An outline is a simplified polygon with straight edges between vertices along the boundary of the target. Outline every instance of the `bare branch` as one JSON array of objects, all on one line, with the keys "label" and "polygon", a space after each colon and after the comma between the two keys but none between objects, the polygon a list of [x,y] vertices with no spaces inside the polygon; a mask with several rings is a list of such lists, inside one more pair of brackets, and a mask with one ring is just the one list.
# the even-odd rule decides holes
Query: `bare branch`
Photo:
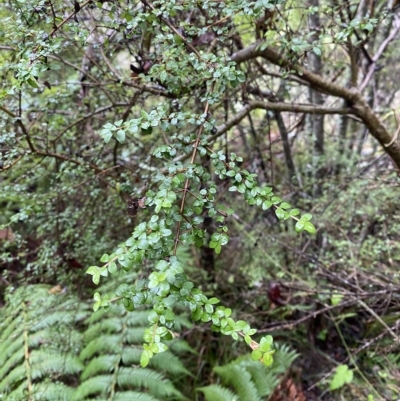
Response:
[{"label": "bare branch", "polygon": [[389,44],[391,43],[399,31],[400,27],[400,18],[395,15],[393,25],[394,26],[389,35],[382,43],[379,48],[375,55],[372,57],[372,61],[373,61],[369,67],[368,71],[364,80],[359,89],[361,93],[366,87],[370,81],[375,71],[377,63]]},{"label": "bare branch", "polygon": [[[256,43],[231,55],[231,60],[235,61],[239,63],[259,57],[262,57],[276,65],[293,70],[304,80],[308,82],[313,89],[325,92],[332,96],[340,97],[348,102],[352,107],[354,111],[348,114],[354,114],[360,118],[368,129],[372,136],[376,138],[395,163],[396,167],[400,169],[400,144],[394,140],[392,143],[392,136],[387,130],[380,119],[373,111],[362,96],[361,93],[354,88],[345,88],[325,79],[318,75],[313,73],[301,66],[290,63],[285,57],[275,50],[268,47],[261,50],[260,43]],[[385,148],[385,144],[392,144]]]}]

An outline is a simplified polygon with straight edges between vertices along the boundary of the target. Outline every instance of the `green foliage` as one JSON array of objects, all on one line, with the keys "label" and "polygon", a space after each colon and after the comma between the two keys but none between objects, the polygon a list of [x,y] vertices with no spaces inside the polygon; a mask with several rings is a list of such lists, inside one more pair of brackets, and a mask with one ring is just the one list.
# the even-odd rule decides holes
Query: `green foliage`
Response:
[{"label": "green foliage", "polygon": [[330,383],[330,390],[336,390],[342,387],[347,383],[348,384],[352,382],[353,378],[353,370],[349,369],[348,365],[341,365],[336,368],[336,371]]},{"label": "green foliage", "polygon": [[88,316],[88,309],[86,305],[78,302],[68,294],[51,293],[51,287],[45,285],[22,287],[15,291],[10,291],[7,295],[7,306],[0,310],[1,317],[0,330],[0,397],[7,401],[27,399],[60,400],[70,400],[74,389],[59,379],[79,374],[84,366],[79,359],[78,355],[83,336],[76,328]]},{"label": "green foliage", "polygon": [[[389,10],[386,2],[346,2],[262,0],[193,1],[143,0],[134,5],[126,0],[116,2],[19,0],[0,4],[0,149],[0,232],[1,290],[29,283],[62,283],[85,300],[92,295],[95,320],[71,322],[71,336],[86,336],[65,358],[66,366],[59,365],[60,346],[44,361],[41,345],[30,345],[31,353],[15,352],[8,338],[34,338],[36,333],[7,322],[6,355],[1,380],[5,396],[19,399],[28,391],[44,400],[64,386],[63,397],[71,399],[70,384],[81,380],[76,398],[152,399],[179,396],[171,382],[188,374],[173,350],[191,347],[176,339],[183,312],[199,325],[248,344],[256,370],[282,363],[270,335],[255,341],[257,328],[272,327],[278,321],[293,328],[290,340],[304,345],[306,332],[300,323],[321,319],[323,327],[309,334],[327,345],[335,334],[321,310],[327,310],[344,325],[350,316],[366,323],[366,337],[382,335],[382,323],[365,320],[366,311],[356,302],[361,293],[372,293],[367,305],[393,330],[397,317],[393,294],[399,291],[399,217],[396,211],[398,180],[382,152],[386,152],[400,167],[396,113],[398,102],[392,83],[397,71],[398,50],[391,43],[398,35],[396,10]],[[7,316],[31,317],[35,307],[50,327],[63,326],[38,303],[10,303],[17,292],[8,297]],[[232,392],[216,383],[206,389],[210,397],[231,398]],[[382,366],[380,386],[396,381]],[[107,284],[93,294],[84,277],[85,270],[95,285]],[[273,297],[268,289],[273,283],[289,293]],[[244,373],[237,382],[252,374],[241,366],[231,370]],[[248,392],[261,398],[255,380]],[[299,211],[312,211],[318,222],[318,233],[310,214]],[[379,141],[375,144],[366,137],[367,131]],[[64,295],[47,294],[60,300]],[[121,350],[131,357],[126,362]],[[233,389],[243,398],[246,393]]]},{"label": "green foliage", "polygon": [[[173,350],[179,349],[181,340],[175,340],[169,344],[171,350],[158,355],[152,359],[148,368],[144,369],[139,367],[142,352],[141,345],[150,312],[146,311],[136,311],[128,313],[123,306],[114,306],[107,312],[102,309],[93,314],[86,322],[88,328],[84,333],[85,341],[80,355],[80,359],[85,367],[81,374],[81,383],[73,395],[72,400],[84,400],[94,396],[100,399],[108,399],[112,396],[122,400],[142,394],[142,400],[175,399],[184,399],[182,395],[175,387],[168,377],[181,380],[189,374],[179,357]],[[176,329],[181,330],[183,325],[189,325],[186,320],[178,316]]]},{"label": "green foliage", "polygon": [[222,401],[235,399],[239,401],[255,401],[264,399],[272,394],[274,390],[279,383],[282,376],[289,368],[298,355],[286,346],[276,346],[276,355],[277,363],[268,369],[262,365],[247,357],[242,357],[226,365],[213,367],[214,372],[221,378],[223,386],[220,384],[214,384],[197,389],[203,393],[207,401]]},{"label": "green foliage", "polygon": [[[128,314],[122,306],[115,305],[107,312],[103,309],[93,314],[89,313],[88,304],[67,293],[56,292],[48,286],[38,285],[23,287],[7,295],[7,306],[0,310],[2,320],[0,344],[1,356],[0,381],[0,396],[5,400],[10,401],[26,399],[55,400],[86,400],[96,395],[96,399],[107,399],[111,396],[119,400],[134,398],[146,401],[151,401],[171,399],[185,399],[176,388],[172,380],[181,380],[191,374],[183,365],[181,355],[192,349],[182,340],[175,340],[169,343],[169,350],[153,358],[148,368],[143,369],[138,366],[141,358],[141,344],[150,311],[136,311]],[[180,331],[189,325],[186,319],[178,315],[176,319],[176,329]]]},{"label": "green foliage", "polygon": [[[188,307],[195,321],[212,322],[211,328],[236,340],[243,337],[256,353],[257,359],[268,365],[272,363],[272,338],[258,346],[250,337],[257,331],[242,320],[234,321],[231,308],[216,305],[220,300],[212,295],[208,297],[189,279],[177,256],[177,248],[182,245],[213,248],[218,255],[230,241],[227,217],[235,212],[226,202],[220,204],[218,200],[222,190],[216,184],[217,179],[231,182],[230,191],[239,193],[247,203],[263,210],[273,208],[278,220],[296,220],[296,232],[316,233],[309,214],[303,215],[275,194],[272,187],[257,183],[258,175],[240,167],[243,159],[232,152],[228,161],[226,152],[214,148],[213,135],[218,134],[217,119],[225,98],[246,82],[246,71],[228,57],[232,23],[221,23],[235,17],[248,17],[255,21],[284,1],[236,1],[203,3],[202,8],[209,16],[195,24],[180,16],[197,8],[197,2],[190,1],[178,5],[164,0],[153,3],[142,2],[134,11],[128,1],[109,6],[93,2],[78,3],[70,16],[64,17],[64,4],[60,1],[38,6],[27,0],[26,8],[16,7],[5,20],[5,37],[13,57],[0,66],[8,78],[3,86],[3,97],[9,104],[3,111],[7,116],[6,127],[16,124],[26,143],[20,147],[13,134],[4,136],[7,147],[19,150],[5,153],[4,165],[12,165],[16,157],[26,158],[24,166],[30,170],[20,186],[12,187],[20,171],[13,172],[6,182],[1,201],[8,203],[7,210],[16,209],[18,213],[8,215],[2,225],[22,225],[33,218],[30,229],[39,235],[41,244],[31,267],[37,275],[52,276],[54,263],[63,266],[69,263],[82,265],[99,258],[103,266],[91,265],[87,270],[95,284],[119,271],[140,271],[146,266],[152,269],[133,285],[127,281],[113,295],[94,293],[94,309],[107,308],[112,300],[121,300],[127,310],[132,311],[143,305],[153,305],[153,312],[149,315],[150,327],[144,334],[144,350],[140,364],[145,367],[153,356],[167,350],[164,341],[171,340],[176,317],[173,309],[179,304]],[[124,227],[124,218],[107,211],[121,208],[121,199],[128,200],[133,190],[132,169],[146,185],[136,190],[143,214],[129,239],[128,224],[121,230],[108,222],[112,219]],[[41,128],[35,123],[28,127],[21,117],[22,109],[40,108],[39,114],[56,107],[58,111],[43,122],[48,128],[45,141],[41,141]],[[221,46],[221,51],[198,49],[193,44],[209,30]],[[219,227],[208,238],[203,226],[205,218],[214,218]],[[53,91],[51,82],[80,80],[81,90],[68,85]],[[132,60],[122,69],[114,55],[127,58],[121,47],[130,49]],[[91,28],[79,19],[87,14],[93,15],[88,20],[102,22]],[[76,109],[76,100],[85,112],[69,118],[69,110]],[[120,45],[125,40],[136,43],[136,51]],[[41,176],[31,170],[37,164],[41,164]],[[42,222],[56,210],[57,218]],[[33,197],[22,195],[35,187]],[[115,248],[114,252],[100,256],[105,250]],[[81,68],[74,64],[83,55]],[[155,97],[147,100],[147,88]],[[129,77],[129,69],[137,72],[135,77]],[[206,168],[207,159],[212,159],[212,166]],[[24,105],[19,99],[24,92]],[[142,158],[147,152],[152,158]],[[126,102],[117,99],[133,99]]]}]

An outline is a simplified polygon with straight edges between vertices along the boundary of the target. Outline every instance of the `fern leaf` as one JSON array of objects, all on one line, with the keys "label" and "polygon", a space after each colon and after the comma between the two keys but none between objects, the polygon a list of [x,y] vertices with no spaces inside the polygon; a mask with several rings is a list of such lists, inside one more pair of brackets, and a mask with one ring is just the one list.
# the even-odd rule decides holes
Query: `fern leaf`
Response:
[{"label": "fern leaf", "polygon": [[169,351],[167,351],[156,355],[152,358],[150,362],[150,366],[158,371],[158,370],[175,375],[181,374],[190,375],[190,373],[184,366],[180,358],[175,355]]},{"label": "fern leaf", "polygon": [[205,397],[206,401],[239,401],[239,397],[230,390],[226,388],[216,384],[215,384],[204,387],[199,388],[196,390],[203,392],[203,393]]},{"label": "fern leaf", "polygon": [[22,330],[17,333],[14,333],[10,338],[6,340],[2,343],[0,341],[0,366],[3,366],[8,359],[17,352],[23,348]]},{"label": "fern leaf", "polygon": [[84,400],[87,396],[91,395],[102,394],[108,394],[109,392],[112,381],[112,375],[99,375],[89,379],[80,384],[71,397],[71,401],[80,401]]},{"label": "fern leaf", "polygon": [[231,364],[214,368],[214,371],[226,382],[233,386],[241,401],[261,401],[256,387],[251,379],[251,375],[246,370],[246,369],[235,363],[231,363]]},{"label": "fern leaf", "polygon": [[89,322],[89,327],[85,333],[85,337],[87,341],[91,341],[97,337],[99,333],[108,333],[106,334],[120,333],[122,330],[122,321],[120,317],[114,316],[116,317],[108,317],[98,322],[93,324]]},{"label": "fern leaf", "polygon": [[42,401],[70,401],[73,394],[74,389],[65,385],[65,384],[61,383],[41,382],[33,385],[33,393],[36,399]]},{"label": "fern leaf", "polygon": [[18,365],[8,373],[0,383],[0,393],[3,392],[7,391],[7,393],[11,387],[16,383],[19,383],[21,379],[25,379],[25,375],[26,371],[24,365]]},{"label": "fern leaf", "polygon": [[177,341],[172,341],[167,343],[168,347],[175,353],[185,353],[189,352],[195,354],[197,354],[196,350],[195,350],[184,340],[181,340]]},{"label": "fern leaf", "polygon": [[69,354],[62,354],[54,352],[50,352],[46,349],[32,351],[29,359],[31,367],[31,374],[33,379],[50,376],[55,373],[60,374],[75,374],[80,372],[84,367],[77,357]]},{"label": "fern leaf", "polygon": [[122,361],[124,365],[139,365],[140,361],[141,355],[143,351],[142,347],[138,345],[138,346],[131,345],[126,347],[125,347],[122,353]]},{"label": "fern leaf", "polygon": [[81,380],[85,380],[97,374],[109,372],[113,370],[115,365],[119,359],[119,355],[110,354],[112,355],[102,355],[98,357],[91,360],[84,370],[81,375]]},{"label": "fern leaf", "polygon": [[126,330],[125,337],[125,341],[130,344],[141,344],[143,341],[143,336],[145,331],[145,327],[131,327]]},{"label": "fern leaf", "polygon": [[125,392],[118,392],[113,400],[116,401],[158,401],[160,400],[148,394],[131,391],[127,391]]},{"label": "fern leaf", "polygon": [[276,387],[280,382],[278,375],[273,372],[268,370],[265,366],[261,364],[257,361],[251,365],[247,366],[247,371],[250,373],[255,386],[260,397],[264,397],[268,396],[273,393],[273,392]]},{"label": "fern leaf", "polygon": [[1,366],[0,371],[0,380],[13,368],[23,360],[24,356],[24,351],[22,347],[22,340],[21,342],[21,346],[16,352],[12,353],[5,363],[2,364],[4,365],[0,365]]},{"label": "fern leaf", "polygon": [[125,389],[136,388],[143,388],[147,389],[149,393],[155,396],[164,398],[170,396],[176,396],[181,397],[181,393],[177,390],[176,390],[171,381],[165,378],[162,374],[150,369],[136,367],[138,368],[129,368],[125,367],[119,369],[117,379],[118,385]]},{"label": "fern leaf", "polygon": [[85,348],[81,351],[80,356],[80,360],[86,360],[92,357],[97,354],[99,355],[107,353],[117,353],[120,351],[121,347],[120,343],[121,339],[121,335],[117,334],[111,335],[104,334],[104,335],[99,336],[88,343]]}]

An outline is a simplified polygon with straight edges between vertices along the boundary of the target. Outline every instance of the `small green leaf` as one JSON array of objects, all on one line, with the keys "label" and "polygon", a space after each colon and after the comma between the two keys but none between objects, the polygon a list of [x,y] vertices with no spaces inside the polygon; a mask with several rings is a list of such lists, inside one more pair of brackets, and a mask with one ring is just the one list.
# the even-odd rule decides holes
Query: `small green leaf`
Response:
[{"label": "small green leaf", "polygon": [[206,312],[211,314],[212,312],[213,314],[213,306],[209,304],[206,304],[205,307]]},{"label": "small green leaf", "polygon": [[312,219],[312,215],[308,213],[307,213],[303,215],[302,214],[301,220],[306,221],[310,221]]},{"label": "small green leaf", "polygon": [[212,305],[215,304],[219,303],[221,301],[217,298],[213,297],[214,298],[210,298],[207,302],[207,303]]},{"label": "small green leaf", "polygon": [[348,369],[348,365],[341,365],[336,368],[336,372],[330,384],[330,390],[332,391],[338,389],[351,382],[353,378],[353,371]]},{"label": "small green leaf", "polygon": [[125,139],[125,131],[123,130],[118,130],[115,135],[116,138],[118,142],[122,143],[120,144],[124,143]]},{"label": "small green leaf", "polygon": [[342,300],[343,298],[343,294],[334,294],[336,293],[332,294],[331,299],[331,304],[334,306],[338,305]]},{"label": "small green leaf", "polygon": [[142,368],[144,368],[148,365],[150,360],[154,353],[148,350],[144,350],[142,353],[140,360],[140,364]]},{"label": "small green leaf", "polygon": [[285,210],[291,208],[291,205],[290,204],[286,202],[282,202],[280,206],[281,208]]},{"label": "small green leaf", "polygon": [[304,226],[304,230],[305,230],[311,234],[315,234],[316,233],[316,229],[314,225],[310,222],[308,221],[306,222],[305,222]]},{"label": "small green leaf", "polygon": [[273,358],[271,354],[266,354],[262,357],[262,361],[264,365],[268,367],[268,366],[272,365],[273,361]]},{"label": "small green leaf", "polygon": [[258,349],[253,351],[252,351],[251,355],[251,359],[255,361],[257,361],[261,359],[263,355],[262,351]]},{"label": "small green leaf", "polygon": [[108,270],[110,274],[115,274],[117,271],[117,266],[115,262],[111,262],[108,266]]},{"label": "small green leaf", "polygon": [[314,46],[313,48],[313,52],[318,56],[322,55],[321,54],[321,49],[318,47]]},{"label": "small green leaf", "polygon": [[238,192],[244,194],[246,192],[246,188],[245,184],[241,183],[238,187]]},{"label": "small green leaf", "polygon": [[262,205],[262,209],[265,210],[269,209],[272,205],[272,202],[267,200],[265,201],[264,201]]},{"label": "small green leaf", "polygon": [[31,87],[35,88],[39,88],[39,87],[36,81],[33,77],[30,77],[27,81],[27,82]]},{"label": "small green leaf", "polygon": [[244,338],[245,342],[249,345],[252,343],[252,339],[251,339],[250,335],[246,335]]},{"label": "small green leaf", "polygon": [[279,208],[278,207],[275,211],[275,213],[279,220],[283,220],[285,216],[285,213],[283,209]]},{"label": "small green leaf", "polygon": [[106,263],[109,262],[109,258],[110,259],[108,254],[104,254],[101,258],[100,260],[102,263]]},{"label": "small green leaf", "polygon": [[301,232],[304,228],[305,223],[301,220],[300,220],[296,223],[295,228],[296,232]]},{"label": "small green leaf", "polygon": [[97,285],[99,284],[100,280],[100,268],[96,266],[91,266],[87,269],[86,273],[92,275],[92,281]]}]

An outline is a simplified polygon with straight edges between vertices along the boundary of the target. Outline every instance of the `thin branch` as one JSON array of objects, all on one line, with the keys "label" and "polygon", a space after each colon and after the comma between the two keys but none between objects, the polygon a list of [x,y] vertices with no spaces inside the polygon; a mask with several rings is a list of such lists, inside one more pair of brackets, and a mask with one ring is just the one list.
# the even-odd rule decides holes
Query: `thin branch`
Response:
[{"label": "thin branch", "polygon": [[60,28],[72,18],[83,8],[87,5],[93,1],[91,0],[87,0],[87,1],[80,5],[80,6],[79,10],[75,10],[64,19],[60,24],[60,25],[54,27],[54,28],[50,34],[49,36],[53,36]]},{"label": "thin branch", "polygon": [[397,343],[398,344],[400,344],[400,340],[399,338],[394,332],[383,320],[377,313],[361,300],[358,300],[359,305],[360,305],[372,315],[378,322],[382,324],[383,327],[387,330]]},{"label": "thin branch", "polygon": [[369,67],[367,74],[359,89],[361,93],[365,89],[372,77],[375,71],[377,62],[380,58],[390,43],[395,37],[399,31],[400,27],[400,18],[395,15],[394,18],[394,27],[387,38],[382,42],[377,52],[372,58],[372,62]]},{"label": "thin branch", "polygon": [[90,113],[89,113],[75,121],[69,125],[62,131],[57,135],[57,137],[51,142],[56,142],[61,137],[72,128],[78,124],[94,116],[94,115],[102,113],[115,107],[125,107],[130,105],[127,103],[114,103],[116,104],[112,104],[105,106],[104,106]]},{"label": "thin branch", "polygon": [[[232,119],[218,127],[216,133],[207,137],[207,142],[211,142],[214,141],[245,118],[252,110],[261,109],[282,112],[291,112],[317,114],[339,114],[346,115],[355,112],[353,108],[334,108],[326,107],[310,104],[301,104],[277,102],[266,102],[255,100],[246,104]],[[187,153],[176,158],[173,162],[177,162],[186,160],[190,157],[190,153]]]},{"label": "thin branch", "polygon": [[328,306],[307,315],[295,321],[273,326],[263,329],[258,329],[256,333],[266,333],[278,330],[287,329],[292,329],[296,326],[312,318],[314,318],[323,313],[334,309],[355,304],[359,301],[356,299],[352,299],[347,301],[340,303],[342,304]]},{"label": "thin branch", "polygon": [[[197,150],[203,130],[204,130],[204,121],[200,126],[198,132],[196,140],[193,146],[193,150],[191,159],[190,163],[193,164],[196,156]],[[181,204],[180,209],[180,213],[183,217],[184,207],[189,185],[189,178],[186,178],[186,180],[184,186]],[[181,221],[178,221],[178,223],[174,246],[173,255],[176,255],[179,239],[181,227]],[[207,102],[204,112],[205,115],[208,115],[209,109],[209,103]],[[211,92],[213,89],[212,87]]]},{"label": "thin branch", "polygon": [[[381,339],[386,336],[389,331],[385,330],[377,336],[371,340],[361,346],[355,350],[352,354],[353,358],[361,352],[370,347],[375,343]],[[307,391],[310,391],[321,383],[323,382],[333,374],[335,370],[335,368],[334,368],[320,379],[308,388]],[[398,329],[400,324],[400,320],[397,320],[395,324],[389,329],[393,331]],[[342,365],[346,363],[350,360],[350,356],[348,356],[342,361]]]},{"label": "thin branch", "polygon": [[[159,18],[177,35],[178,35],[185,45],[200,59],[202,59],[201,55],[193,45],[187,41],[187,39],[183,36],[181,32],[174,27],[170,22],[161,16]],[[152,11],[156,10],[155,9],[151,2],[144,0],[141,1],[146,5],[151,8]]]},{"label": "thin branch", "polygon": [[293,71],[294,69],[297,75],[303,80],[307,81],[313,89],[325,91],[326,92],[333,96],[340,97],[348,100],[351,104],[357,102],[358,98],[358,93],[353,89],[348,89],[334,83],[326,80],[319,75],[311,72],[300,65],[294,64],[284,57],[286,56],[269,47],[261,49],[261,43],[255,43],[235,53],[231,56],[231,60],[239,63],[253,59],[258,57],[262,57],[274,64],[283,68],[288,68]]},{"label": "thin branch", "polygon": [[110,101],[111,103],[115,103],[108,92],[102,88],[103,85],[94,77],[87,71],[86,71],[79,67],[58,56],[53,55],[49,55],[48,58],[53,59],[59,61],[68,66],[80,72],[85,76],[89,78],[98,85],[99,88]]},{"label": "thin branch", "polygon": [[390,143],[393,138],[377,115],[374,112],[356,88],[346,88],[332,82],[306,69],[302,65],[294,64],[277,51],[269,47],[261,48],[260,43],[256,43],[231,55],[231,60],[235,61],[239,63],[259,57],[262,57],[274,64],[281,67],[296,71],[296,74],[308,82],[312,88],[318,91],[325,92],[332,96],[340,97],[346,101],[355,110],[349,114],[354,114],[360,118],[369,131],[371,135],[375,137],[392,159],[397,168],[400,169],[400,143],[394,141],[391,146],[385,148],[385,144]]},{"label": "thin branch", "polygon": [[0,106],[0,110],[4,111],[7,114],[11,117],[15,118],[15,122],[20,128],[26,139],[31,152],[41,156],[48,157],[52,157],[61,160],[73,163],[74,164],[84,166],[86,165],[92,169],[98,172],[103,171],[99,167],[91,163],[87,163],[79,161],[57,153],[49,152],[37,149],[33,144],[29,134],[28,130],[19,117],[14,113],[7,109],[3,106]]},{"label": "thin branch", "polygon": [[21,154],[23,155],[19,155],[17,159],[9,164],[0,168],[0,171],[4,171],[8,170],[14,166],[14,165],[18,163],[18,161],[25,155]]}]

